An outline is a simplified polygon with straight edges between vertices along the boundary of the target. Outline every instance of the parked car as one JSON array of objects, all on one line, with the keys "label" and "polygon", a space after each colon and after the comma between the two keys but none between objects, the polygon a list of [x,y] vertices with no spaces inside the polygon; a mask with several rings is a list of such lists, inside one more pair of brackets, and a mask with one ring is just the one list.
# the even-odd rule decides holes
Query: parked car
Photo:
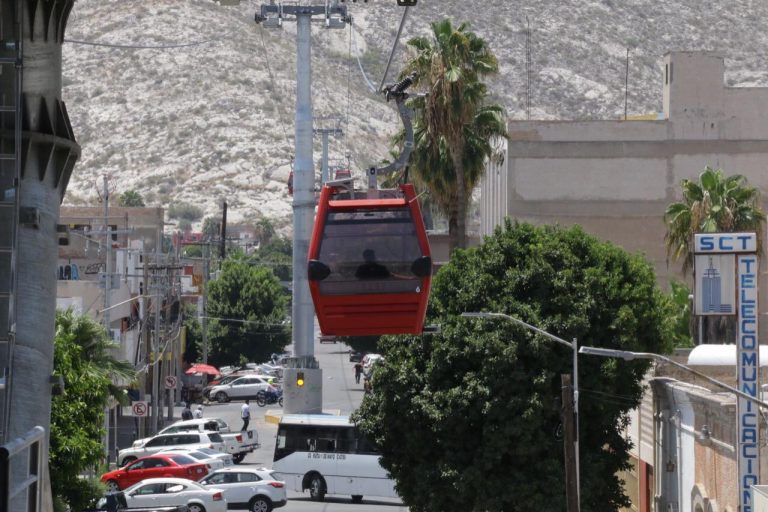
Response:
[{"label": "parked car", "polygon": [[190,512],[227,512],[227,503],[221,489],[204,486],[194,481],[178,478],[148,478],[123,491],[129,509],[136,507],[161,506],[171,506],[186,505]]},{"label": "parked car", "polygon": [[170,449],[159,452],[158,455],[167,455],[180,454],[194,459],[196,462],[204,464],[208,467],[209,472],[218,469],[223,468],[225,465],[222,459],[213,457],[208,454],[202,452],[195,449],[179,448],[172,448]]},{"label": "parked car", "polygon": [[108,491],[115,492],[129,487],[147,478],[160,477],[177,477],[197,480],[209,473],[209,466],[183,454],[157,454],[140,458],[121,468],[103,474],[100,479],[106,486]]},{"label": "parked car", "polygon": [[172,447],[180,446],[195,447],[204,447],[218,450],[219,451],[225,451],[224,442],[221,436],[218,432],[208,431],[203,432],[189,432],[162,434],[156,436],[135,441],[131,447],[123,449],[118,452],[117,465],[121,467],[141,457],[154,454]]},{"label": "parked car", "polygon": [[[121,512],[129,509],[123,492],[118,492],[109,494],[101,498],[97,503],[97,508],[84,510],[81,512]],[[189,512],[189,508],[185,505],[160,507],[156,506],[152,507],[131,508],[130,512]]]},{"label": "parked car", "polygon": [[228,384],[214,386],[209,392],[209,396],[221,403],[227,402],[233,399],[238,399],[255,398],[259,391],[265,391],[271,387],[269,383],[270,376],[260,375],[246,375],[238,378]]},{"label": "parked car", "polygon": [[226,376],[220,377],[209,382],[207,386],[203,388],[202,393],[204,397],[210,400],[210,390],[215,386],[228,384],[240,377],[248,375],[252,375],[256,373],[256,372],[250,370],[246,371],[239,371],[239,370]]},{"label": "parked car", "polygon": [[[247,454],[260,447],[257,429],[251,429],[247,431],[239,431],[233,432],[229,425],[223,419],[215,418],[203,418],[178,421],[171,425],[160,431],[160,434],[165,434],[183,432],[194,432],[215,431],[220,433],[224,444],[224,452],[231,454],[235,463],[240,463]],[[134,445],[141,444],[143,440],[134,441]]]},{"label": "parked car", "polygon": [[252,512],[269,512],[274,508],[283,507],[287,502],[285,483],[275,478],[274,472],[265,468],[236,468],[232,467],[215,471],[200,479],[200,483],[222,489],[230,509],[246,509]]}]

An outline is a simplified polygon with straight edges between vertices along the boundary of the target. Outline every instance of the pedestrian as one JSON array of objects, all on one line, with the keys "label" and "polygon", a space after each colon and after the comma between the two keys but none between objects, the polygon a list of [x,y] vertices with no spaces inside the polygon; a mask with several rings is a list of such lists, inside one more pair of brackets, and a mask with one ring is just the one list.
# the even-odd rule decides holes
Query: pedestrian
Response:
[{"label": "pedestrian", "polygon": [[360,383],[360,379],[363,372],[363,367],[361,363],[362,362],[357,362],[354,366],[354,371],[356,383],[358,384]]},{"label": "pedestrian", "polygon": [[191,404],[188,401],[185,405],[185,407],[182,411],[181,416],[182,420],[189,420],[193,419],[193,414],[190,407]]},{"label": "pedestrian", "polygon": [[250,417],[250,412],[249,401],[250,400],[246,399],[241,407],[241,417],[243,421],[243,425],[242,426],[241,431],[246,431],[249,423]]},{"label": "pedestrian", "polygon": [[199,419],[203,417],[203,408],[202,404],[198,404],[197,408],[194,412],[194,418],[195,418]]}]

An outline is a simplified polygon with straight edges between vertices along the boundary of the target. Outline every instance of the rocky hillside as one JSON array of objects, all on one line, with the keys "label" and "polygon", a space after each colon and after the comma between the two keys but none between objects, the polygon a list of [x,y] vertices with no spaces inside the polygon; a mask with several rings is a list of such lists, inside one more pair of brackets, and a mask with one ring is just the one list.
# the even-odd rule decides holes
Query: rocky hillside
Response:
[{"label": "rocky hillside", "polygon": [[[136,188],[151,205],[197,204],[209,215],[218,213],[222,199],[228,199],[230,220],[270,218],[279,226],[289,226],[291,210],[286,184],[293,147],[295,88],[295,24],[288,22],[279,30],[261,28],[252,21],[261,2],[242,0],[238,6],[223,6],[211,0],[78,0],[71,16],[64,49],[64,96],[83,154],[67,190],[66,204],[95,204],[101,174],[108,174],[114,193]],[[666,50],[718,50],[726,59],[728,86],[766,86],[768,82],[768,38],[761,22],[768,16],[768,3],[755,0],[714,1],[710,0],[541,0],[525,3],[497,0],[466,2],[455,0],[422,0],[409,13],[402,40],[427,33],[430,22],[447,16],[456,23],[465,21],[490,44],[500,60],[501,73],[490,84],[498,102],[503,104],[511,118],[526,117],[526,23],[531,27],[532,119],[616,118],[624,113],[625,58],[630,47],[629,113],[647,113],[661,110],[661,59]],[[361,70],[378,86],[403,12],[393,0],[348,3],[354,21],[351,29],[327,30],[318,23],[313,28],[313,96],[315,117],[338,116],[345,136],[331,141],[331,162],[344,162],[348,154],[354,172],[388,156],[387,139],[400,125],[393,107],[371,93]],[[401,45],[391,76],[392,80],[407,52]],[[319,137],[314,157],[318,163],[321,154]]]}]

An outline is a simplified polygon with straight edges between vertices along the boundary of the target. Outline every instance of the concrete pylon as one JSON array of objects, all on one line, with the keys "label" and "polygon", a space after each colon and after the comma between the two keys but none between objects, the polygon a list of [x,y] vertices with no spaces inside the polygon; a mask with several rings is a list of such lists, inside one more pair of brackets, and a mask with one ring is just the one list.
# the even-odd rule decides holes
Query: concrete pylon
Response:
[{"label": "concrete pylon", "polygon": [[[11,376],[9,390],[6,440],[21,437],[37,425],[43,427],[46,433],[46,442],[43,448],[42,501],[38,510],[53,511],[48,472],[48,434],[50,429],[51,383],[56,296],[57,232],[60,205],[73,169],[80,153],[64,103],[61,99],[62,47],[67,20],[76,0],[0,0],[3,27],[13,27],[9,13],[22,12],[21,37],[15,36],[22,46],[21,128],[22,132],[18,194],[19,218],[16,241],[15,336],[10,364]],[[12,80],[0,77],[0,98],[6,98],[3,104],[14,103],[15,86]],[[5,129],[0,134],[5,145],[16,136],[14,131]],[[4,30],[2,45],[14,44],[8,35],[20,32],[14,25],[14,31]],[[11,510],[26,510],[25,496],[12,503]],[[25,476],[13,471],[11,488]],[[4,216],[0,221],[2,230],[14,229]]]}]

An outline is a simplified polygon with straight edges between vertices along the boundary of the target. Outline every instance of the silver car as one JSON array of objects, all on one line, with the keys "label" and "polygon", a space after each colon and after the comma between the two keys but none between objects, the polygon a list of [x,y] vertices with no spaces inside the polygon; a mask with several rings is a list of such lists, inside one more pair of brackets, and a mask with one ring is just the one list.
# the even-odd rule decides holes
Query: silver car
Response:
[{"label": "silver car", "polygon": [[221,403],[227,402],[233,399],[239,400],[242,399],[255,399],[259,391],[265,391],[271,387],[269,381],[273,377],[262,375],[245,375],[227,384],[214,386],[209,392],[209,396]]}]

